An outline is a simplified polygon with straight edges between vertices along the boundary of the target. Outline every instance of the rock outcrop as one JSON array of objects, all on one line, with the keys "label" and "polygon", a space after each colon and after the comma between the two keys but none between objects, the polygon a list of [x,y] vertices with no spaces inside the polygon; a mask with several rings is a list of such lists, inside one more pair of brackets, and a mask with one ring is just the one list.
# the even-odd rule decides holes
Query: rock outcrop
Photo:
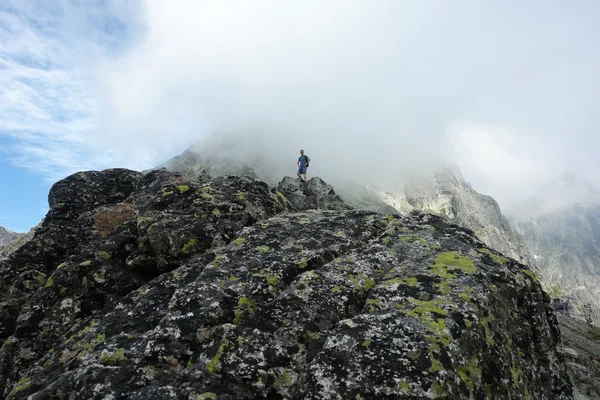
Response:
[{"label": "rock outcrop", "polygon": [[159,170],[144,175],[128,170],[77,173],[54,185],[49,196],[51,209],[32,239],[0,264],[0,341],[0,390],[6,399],[120,399],[251,399],[434,398],[572,399],[572,388],[556,345],[560,342],[556,318],[534,273],[526,266],[489,249],[470,232],[431,214],[416,212],[403,216],[384,215],[341,205],[331,187],[316,179],[299,189],[286,180],[279,186],[292,200],[267,183],[247,177],[233,176],[187,180],[181,175]]},{"label": "rock outcrop", "polygon": [[321,179],[317,177],[309,179],[307,183],[297,178],[286,177],[278,184],[278,189],[290,202],[294,210],[320,209],[323,210],[347,210],[352,208],[345,204],[341,198],[336,194],[332,186],[327,184]]}]

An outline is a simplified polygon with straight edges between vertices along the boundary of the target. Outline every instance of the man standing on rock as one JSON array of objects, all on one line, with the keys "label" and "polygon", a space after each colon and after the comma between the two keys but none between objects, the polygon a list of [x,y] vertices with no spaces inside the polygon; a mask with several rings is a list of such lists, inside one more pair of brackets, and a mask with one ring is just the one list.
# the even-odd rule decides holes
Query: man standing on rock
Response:
[{"label": "man standing on rock", "polygon": [[[307,155],[304,155],[304,150],[300,150],[301,155],[298,160],[297,164],[298,166],[298,170],[297,175],[301,180],[306,181],[307,181],[307,169],[311,160]],[[304,178],[303,180],[302,176],[303,174]]]}]

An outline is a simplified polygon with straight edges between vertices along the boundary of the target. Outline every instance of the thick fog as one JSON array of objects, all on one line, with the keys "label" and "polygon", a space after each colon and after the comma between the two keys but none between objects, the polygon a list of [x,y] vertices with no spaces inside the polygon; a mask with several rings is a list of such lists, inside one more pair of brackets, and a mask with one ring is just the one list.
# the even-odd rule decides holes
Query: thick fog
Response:
[{"label": "thick fog", "polygon": [[218,2],[147,2],[143,7],[148,33],[134,49],[100,68],[106,116],[99,130],[104,141],[112,135],[115,142],[126,134],[124,152],[139,146],[145,153],[165,157],[164,149],[174,150],[224,126],[242,133],[247,122],[244,150],[252,149],[265,158],[289,157],[289,171],[292,175],[300,147],[313,157],[312,174],[362,176],[375,179],[401,173],[404,167],[442,158],[457,163],[474,188],[497,198],[506,208],[523,201],[566,171],[574,171],[586,177],[597,172],[593,147],[599,143],[596,135],[599,83],[596,73],[600,64],[598,16],[599,4],[589,1],[567,6],[560,2],[497,2],[493,4],[474,1],[386,1]]},{"label": "thick fog", "polygon": [[[78,165],[75,159],[66,166],[152,168],[214,132],[235,132],[235,145],[227,149],[234,154],[255,154],[279,173],[293,175],[300,147],[314,159],[308,173],[335,180],[347,176],[365,181],[386,182],[439,160],[458,164],[465,178],[477,191],[494,196],[506,212],[545,190],[544,194],[568,204],[581,198],[569,198],[569,190],[554,195],[551,182],[567,174],[594,186],[599,167],[595,156],[598,147],[600,47],[600,3],[586,0],[568,4],[557,1],[337,1],[153,1],[147,0],[124,7],[113,1],[94,14],[96,23],[102,15],[113,24],[91,24],[81,39],[66,40],[64,52],[78,52],[75,70],[85,72],[81,81],[95,103],[86,128],[72,131],[84,150]],[[76,33],[68,16],[90,16],[81,6],[61,20],[65,30]],[[108,49],[89,31],[94,29],[112,41]]]}]

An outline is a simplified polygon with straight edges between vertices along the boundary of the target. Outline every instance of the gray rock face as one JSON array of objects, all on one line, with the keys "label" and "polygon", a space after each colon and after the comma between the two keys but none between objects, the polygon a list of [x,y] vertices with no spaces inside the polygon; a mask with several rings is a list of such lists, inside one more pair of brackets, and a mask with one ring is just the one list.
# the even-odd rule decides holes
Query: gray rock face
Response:
[{"label": "gray rock face", "polygon": [[318,177],[312,178],[305,182],[297,178],[285,177],[278,185],[278,190],[287,198],[295,210],[319,209],[328,210],[346,210],[352,208],[343,202],[341,198],[336,194],[332,186],[326,183]]},{"label": "gray rock face", "polygon": [[11,242],[20,236],[22,236],[20,234],[13,232],[5,228],[1,227],[0,228],[0,246],[8,245]]},{"label": "gray rock face", "polygon": [[[51,210],[32,240],[0,264],[0,389],[6,399],[82,398],[175,399],[340,399],[344,398],[413,399],[421,398],[572,399],[572,388],[557,346],[560,341],[556,318],[534,273],[526,266],[490,250],[469,232],[434,215],[414,212],[402,217],[348,209],[305,209],[313,206],[337,204],[333,191],[321,180],[305,187],[296,205],[272,186],[252,178],[231,176],[188,180],[181,175],[160,170],[144,175],[126,169],[75,174],[53,186],[50,195]],[[283,181],[282,190],[293,188],[292,182]]]},{"label": "gray rock face", "polygon": [[55,184],[49,194],[50,210],[31,241],[27,242],[0,265],[0,339],[9,345],[0,354],[0,387],[4,387],[6,380],[28,368],[77,322],[107,307],[113,307],[120,298],[158,276],[180,266],[182,261],[213,246],[224,245],[233,239],[235,233],[244,227],[286,209],[275,189],[262,182],[243,177],[223,177],[208,181],[186,181],[179,175],[160,170],[144,175],[134,171],[118,169],[75,174]]},{"label": "gray rock face", "polygon": [[562,351],[567,361],[568,370],[574,381],[575,385],[575,398],[585,400],[585,399],[600,400],[600,329],[578,320],[561,315],[559,315],[558,319],[563,340],[563,346]]},{"label": "gray rock face", "polygon": [[468,186],[455,171],[448,169],[441,169],[428,174],[418,175],[397,189],[385,188],[374,190],[381,200],[402,212],[409,212],[413,210],[423,210],[447,218],[454,223],[469,229],[488,246],[510,257],[529,265],[534,265],[523,239],[510,225],[502,213],[497,203],[492,197],[480,194]]},{"label": "gray rock face", "polygon": [[550,294],[556,297],[571,296],[575,313],[581,315],[583,305],[590,304],[592,312],[592,319],[596,324],[600,324],[600,206],[576,206],[527,219],[515,220],[515,225],[525,239],[528,247],[535,256],[540,273]]},{"label": "gray rock face", "polygon": [[23,240],[25,235],[23,234],[13,232],[5,228],[0,226],[0,259],[6,258],[8,255],[14,251],[16,247],[18,247]]}]

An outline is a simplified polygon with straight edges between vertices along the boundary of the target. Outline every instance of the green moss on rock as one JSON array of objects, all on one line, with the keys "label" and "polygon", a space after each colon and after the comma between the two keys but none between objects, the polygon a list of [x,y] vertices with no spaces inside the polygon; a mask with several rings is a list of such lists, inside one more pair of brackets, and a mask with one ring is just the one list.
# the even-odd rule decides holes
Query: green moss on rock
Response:
[{"label": "green moss on rock", "polygon": [[473,391],[475,383],[473,382],[479,380],[481,373],[481,369],[477,365],[477,360],[474,355],[467,363],[461,366],[457,370],[457,372],[460,377],[462,381],[470,391]]},{"label": "green moss on rock", "polygon": [[534,279],[534,282],[538,282],[539,281],[539,277],[537,273],[534,271],[527,269],[521,269],[521,272],[527,275],[532,278],[533,281]]},{"label": "green moss on rock", "polygon": [[367,299],[365,304],[366,304],[367,307],[368,305],[369,311],[373,312],[381,308],[382,304],[382,300],[380,299]]},{"label": "green moss on rock", "polygon": [[388,287],[392,286],[396,284],[402,285],[406,285],[412,287],[416,286],[418,284],[418,280],[417,279],[413,277],[408,277],[410,278],[394,278],[385,280],[379,284],[381,286]]},{"label": "green moss on rock", "polygon": [[214,196],[209,193],[204,192],[204,193],[201,194],[202,197],[206,199],[211,203],[214,203],[215,199],[214,200]]},{"label": "green moss on rock", "polygon": [[276,387],[284,386],[288,387],[292,385],[292,380],[290,375],[287,369],[283,369],[277,377],[274,383],[275,388]]},{"label": "green moss on rock", "polygon": [[99,251],[95,254],[98,254],[96,255],[105,259],[105,260],[109,260],[111,257],[111,256],[108,252],[104,251]]},{"label": "green moss on rock", "polygon": [[244,323],[246,319],[248,314],[252,315],[256,313],[257,309],[253,301],[252,301],[245,296],[242,296],[238,302],[238,306],[235,312],[233,323],[238,325]]},{"label": "green moss on rock", "polygon": [[229,344],[229,340],[225,339],[222,339],[222,340],[216,354],[209,363],[205,366],[206,371],[210,373],[214,373],[219,362],[223,354],[223,353]]},{"label": "green moss on rock", "polygon": [[317,339],[321,338],[321,334],[319,332],[315,332],[307,331],[307,333],[306,333],[308,338],[313,340],[317,340]]},{"label": "green moss on rock", "polygon": [[437,258],[433,267],[432,268],[433,271],[440,270],[445,270],[447,274],[447,267],[455,267],[461,270],[465,273],[470,275],[477,272],[477,268],[470,257],[466,256],[462,256],[454,251],[450,251],[438,254]]},{"label": "green moss on rock", "polygon": [[28,388],[32,385],[30,378],[24,377],[17,382],[17,384],[13,390],[9,393],[9,397],[13,396],[22,391]]},{"label": "green moss on rock", "polygon": [[183,246],[182,251],[184,254],[189,254],[197,244],[197,240],[195,238],[192,238]]},{"label": "green moss on rock", "polygon": [[125,348],[117,348],[113,353],[103,352],[103,353],[99,361],[101,364],[114,366],[119,364],[126,360],[125,353]]},{"label": "green moss on rock", "polygon": [[484,328],[485,331],[486,343],[491,346],[494,345],[494,341],[492,337],[492,331],[489,325],[490,323],[491,322],[497,320],[491,312],[486,316],[482,318],[481,319],[481,324]]},{"label": "green moss on rock", "polygon": [[265,245],[261,246],[256,247],[256,250],[261,253],[266,253],[270,251],[270,247]]},{"label": "green moss on rock", "polygon": [[509,264],[510,260],[506,257],[494,254],[492,251],[486,248],[482,248],[477,250],[479,251],[479,252],[484,254],[491,258],[498,263],[505,265]]}]

